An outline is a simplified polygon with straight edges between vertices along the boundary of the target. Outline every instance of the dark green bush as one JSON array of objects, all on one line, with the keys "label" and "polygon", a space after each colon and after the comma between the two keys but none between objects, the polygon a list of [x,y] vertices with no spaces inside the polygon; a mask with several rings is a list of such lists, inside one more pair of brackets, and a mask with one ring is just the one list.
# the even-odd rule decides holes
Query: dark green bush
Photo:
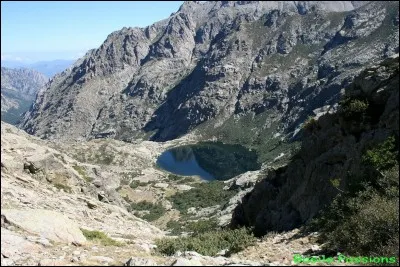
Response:
[{"label": "dark green bush", "polygon": [[308,230],[316,230],[321,232],[320,241],[327,244],[327,248],[333,251],[339,251],[354,254],[385,255],[384,253],[388,251],[393,252],[398,251],[399,221],[399,185],[398,164],[392,168],[383,172],[383,176],[375,176],[375,184],[365,184],[360,191],[354,192],[348,191],[337,196],[327,209],[326,209],[308,225]]},{"label": "dark green bush", "polygon": [[160,239],[156,241],[157,249],[160,252],[167,255],[172,255],[179,251],[195,251],[203,255],[215,256],[220,251],[224,249],[228,249],[230,253],[235,253],[242,250],[248,246],[253,245],[256,239],[247,229],[243,228],[242,229],[228,230],[206,232],[195,236],[185,237],[180,237],[175,239],[167,238]]},{"label": "dark green bush", "polygon": [[223,182],[217,181],[212,181],[212,182],[196,184],[195,188],[193,188],[187,191],[178,193],[168,198],[172,201],[174,208],[178,209],[181,213],[186,213],[188,208],[192,207],[196,207],[201,208],[213,206],[218,204],[222,205],[226,203],[231,197],[235,195],[236,191],[230,190],[222,190],[225,185]]},{"label": "dark green bush", "polygon": [[312,132],[318,129],[319,125],[318,126],[318,122],[314,117],[310,116],[304,123],[302,127],[302,128],[311,132]]},{"label": "dark green bush", "polygon": [[[129,209],[127,210],[131,212],[134,211],[136,216],[138,216],[145,220],[149,221],[153,221],[156,220],[165,214],[166,210],[165,209],[162,205],[161,203],[156,203],[154,204],[150,202],[144,201],[140,201],[142,202],[134,203],[135,202],[130,203]],[[148,211],[148,213],[142,215],[142,213],[136,211]]]},{"label": "dark green bush", "polygon": [[188,232],[192,232],[194,236],[197,235],[207,232],[211,231],[216,230],[219,228],[218,223],[218,221],[214,218],[207,220],[201,220],[193,222],[188,222],[186,228],[186,229]]},{"label": "dark green bush", "polygon": [[140,186],[145,186],[149,183],[143,182],[141,182],[137,180],[134,180],[129,184],[130,188],[134,189]]},{"label": "dark green bush", "polygon": [[344,100],[340,101],[340,114],[346,119],[355,119],[357,120],[361,118],[366,112],[368,108],[369,104],[367,100],[356,99],[352,98],[345,98]]},{"label": "dark green bush", "polygon": [[372,149],[366,151],[362,158],[364,165],[370,166],[380,171],[388,169],[392,167],[397,163],[398,159],[398,154],[395,142],[395,138],[392,136],[385,141],[381,144],[378,145]]},{"label": "dark green bush", "polygon": [[179,221],[171,220],[172,221],[168,221],[168,223],[166,225],[167,229],[170,230],[170,234],[174,235],[178,235],[182,233],[184,231],[184,227]]}]

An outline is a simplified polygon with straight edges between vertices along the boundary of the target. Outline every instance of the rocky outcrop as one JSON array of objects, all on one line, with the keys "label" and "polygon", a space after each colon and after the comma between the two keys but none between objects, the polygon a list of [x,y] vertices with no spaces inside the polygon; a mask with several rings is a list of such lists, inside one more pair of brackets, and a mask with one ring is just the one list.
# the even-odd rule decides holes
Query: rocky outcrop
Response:
[{"label": "rocky outcrop", "polygon": [[26,112],[34,101],[38,90],[45,86],[47,79],[43,74],[34,70],[22,68],[20,69],[12,69],[1,67],[1,116],[3,121],[15,124],[22,118],[22,113]]},{"label": "rocky outcrop", "polygon": [[[280,1],[272,2],[250,1],[230,1],[204,2],[188,1],[183,4],[179,10],[166,19],[144,28],[124,28],[109,35],[105,42],[97,49],[90,51],[69,69],[54,77],[45,90],[40,95],[20,126],[30,133],[47,139],[88,139],[105,137],[130,141],[139,138],[161,141],[173,139],[197,129],[205,136],[214,134],[219,128],[240,126],[242,116],[250,113],[256,133],[260,129],[271,128],[271,132],[293,133],[314,109],[337,103],[341,90],[366,64],[370,64],[398,52],[398,2],[362,2],[340,1],[332,2],[316,1],[312,2]],[[273,129],[272,123],[279,123],[280,127]],[[206,130],[198,127],[210,125]]]},{"label": "rocky outcrop", "polygon": [[82,244],[86,242],[86,239],[76,224],[61,214],[50,210],[40,210],[34,209],[26,210],[2,209],[1,215],[7,223],[14,225],[32,234],[36,234],[51,241],[58,242]]},{"label": "rocky outcrop", "polygon": [[[265,178],[256,184],[253,190],[245,196],[236,208],[231,222],[232,226],[244,225],[255,227],[255,233],[261,235],[271,231],[279,231],[292,229],[310,220],[321,208],[330,203],[335,196],[341,191],[346,191],[350,179],[362,173],[361,159],[364,152],[374,144],[379,144],[392,135],[398,140],[399,136],[399,64],[397,55],[366,69],[357,77],[346,90],[344,99],[358,99],[368,103],[364,111],[351,110],[342,104],[337,113],[326,113],[317,120],[309,122],[303,129],[303,138],[301,150],[293,156],[291,161],[288,165],[274,169],[270,169]],[[334,186],[333,180],[340,181],[339,185]],[[350,120],[349,116],[354,116]]]}]

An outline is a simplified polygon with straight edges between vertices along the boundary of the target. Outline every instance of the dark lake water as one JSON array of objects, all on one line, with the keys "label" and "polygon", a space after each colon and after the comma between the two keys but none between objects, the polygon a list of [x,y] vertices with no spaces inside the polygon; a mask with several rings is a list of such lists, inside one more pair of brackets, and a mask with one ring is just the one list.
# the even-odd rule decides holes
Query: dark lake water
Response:
[{"label": "dark lake water", "polygon": [[188,176],[197,175],[206,180],[226,180],[245,172],[259,169],[261,165],[257,160],[257,154],[240,145],[224,144],[220,142],[201,142],[194,145],[188,145],[172,148],[162,153],[157,160],[157,165],[163,169],[178,175]]}]

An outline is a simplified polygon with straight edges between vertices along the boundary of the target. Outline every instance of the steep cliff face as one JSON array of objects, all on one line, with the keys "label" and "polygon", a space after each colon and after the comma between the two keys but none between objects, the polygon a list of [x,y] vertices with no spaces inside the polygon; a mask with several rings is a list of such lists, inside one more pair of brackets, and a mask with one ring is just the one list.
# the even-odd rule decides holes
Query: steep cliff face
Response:
[{"label": "steep cliff face", "polygon": [[28,110],[31,104],[32,104],[39,89],[43,87],[47,81],[47,78],[41,73],[34,70],[21,68],[22,69],[12,69],[1,67],[1,108],[2,120],[15,124],[21,117],[22,113]]},{"label": "steep cliff face", "polygon": [[[46,90],[38,96],[35,104],[21,125],[28,132],[44,138],[55,139],[87,139],[99,137],[110,137],[129,141],[139,137],[160,141],[172,139],[187,133],[199,126],[209,125],[210,131],[200,130],[205,134],[213,134],[220,128],[239,124],[244,115],[252,114],[256,135],[259,128],[271,128],[272,133],[279,132],[293,133],[300,123],[315,109],[336,103],[341,89],[366,65],[398,52],[398,2],[310,2],[280,1],[274,2],[240,1],[184,2],[179,10],[166,19],[145,28],[125,28],[109,35],[106,40],[98,49],[90,51],[72,67],[54,78]],[[273,122],[279,123],[281,127],[272,129]]]},{"label": "steep cliff face", "polygon": [[344,99],[337,112],[326,113],[317,120],[311,120],[304,127],[304,137],[301,150],[294,156],[289,164],[280,168],[269,170],[265,178],[255,186],[253,190],[244,197],[241,204],[236,208],[232,221],[232,225],[241,225],[254,226],[256,234],[264,234],[269,231],[286,230],[299,226],[312,218],[339,193],[348,191],[348,187],[352,178],[363,175],[362,157],[368,149],[392,136],[399,141],[399,64],[397,55],[393,58],[388,59],[377,65],[371,66],[363,71],[346,90]]}]

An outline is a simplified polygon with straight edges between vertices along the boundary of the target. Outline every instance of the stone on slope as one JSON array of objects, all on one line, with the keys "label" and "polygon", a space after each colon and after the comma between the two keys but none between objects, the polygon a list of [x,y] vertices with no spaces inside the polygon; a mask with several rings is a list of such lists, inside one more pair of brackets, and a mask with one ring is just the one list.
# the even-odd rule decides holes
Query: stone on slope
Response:
[{"label": "stone on slope", "polygon": [[126,266],[157,266],[157,264],[151,259],[144,258],[138,257],[132,257],[123,265]]},{"label": "stone on slope", "polygon": [[203,266],[203,265],[199,260],[195,259],[191,259],[181,258],[181,257],[177,259],[176,260],[171,266]]},{"label": "stone on slope", "polygon": [[4,216],[6,221],[23,229],[28,232],[39,235],[47,239],[57,242],[62,242],[69,243],[73,242],[78,244],[82,244],[86,242],[86,238],[84,237],[77,224],[72,221],[63,215],[55,211],[35,209],[30,210],[5,209],[1,211],[2,216]]},{"label": "stone on slope", "polygon": [[[14,259],[18,258],[23,254],[31,253],[36,251],[37,253],[42,247],[29,241],[24,238],[16,233],[1,227],[1,255],[8,258]],[[2,264],[3,267],[3,261]]]}]

